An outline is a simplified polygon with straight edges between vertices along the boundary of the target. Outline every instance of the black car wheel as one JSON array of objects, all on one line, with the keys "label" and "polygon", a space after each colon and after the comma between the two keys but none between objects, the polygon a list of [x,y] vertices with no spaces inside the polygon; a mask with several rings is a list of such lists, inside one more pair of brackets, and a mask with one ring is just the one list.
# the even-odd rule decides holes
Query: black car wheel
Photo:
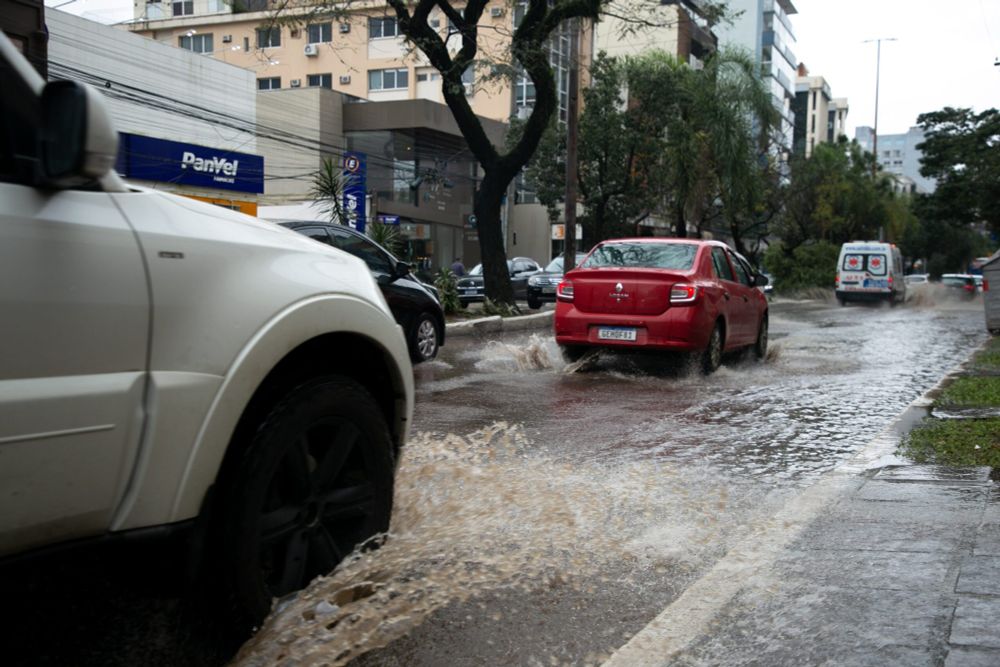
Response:
[{"label": "black car wheel", "polygon": [[566,345],[560,345],[560,349],[563,357],[567,362],[574,362],[582,358],[588,350],[588,348],[584,346]]},{"label": "black car wheel", "polygon": [[417,318],[410,331],[409,346],[411,358],[415,364],[433,359],[437,355],[439,338],[438,326],[432,315],[428,313],[421,313]]},{"label": "black car wheel", "polygon": [[529,294],[527,298],[527,304],[529,309],[537,310],[537,309],[541,308],[542,304],[541,300]]},{"label": "black car wheel", "polygon": [[318,575],[328,573],[358,545],[388,528],[392,506],[394,467],[393,449],[385,420],[373,397],[359,384],[345,377],[331,376],[303,384],[287,395],[267,416],[223,490],[221,512],[216,515],[221,539],[219,573],[225,579],[235,612],[252,624],[258,624],[270,610],[271,600],[302,588]]},{"label": "black car wheel", "polygon": [[722,329],[720,324],[716,324],[711,334],[706,348],[701,355],[701,363],[702,371],[707,375],[716,371],[721,364],[722,350]]},{"label": "black car wheel", "polygon": [[764,359],[767,353],[768,341],[768,318],[766,313],[762,318],[754,347],[754,354],[757,359]]}]

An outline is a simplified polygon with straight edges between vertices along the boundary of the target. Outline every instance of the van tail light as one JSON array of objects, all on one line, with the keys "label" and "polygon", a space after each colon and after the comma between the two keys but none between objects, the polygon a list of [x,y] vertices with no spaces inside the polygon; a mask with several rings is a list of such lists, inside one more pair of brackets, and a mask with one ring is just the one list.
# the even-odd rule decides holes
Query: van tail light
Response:
[{"label": "van tail light", "polygon": [[679,283],[671,286],[670,297],[670,304],[685,304],[694,302],[698,294],[698,288],[693,285]]},{"label": "van tail light", "polygon": [[888,278],[888,285],[890,289],[893,287],[893,277],[890,275]]},{"label": "van tail light", "polygon": [[982,288],[984,292],[989,291],[989,281],[985,279],[983,281]]},{"label": "van tail light", "polygon": [[839,289],[840,284],[840,280],[839,271],[836,275],[835,280],[835,289]]},{"label": "van tail light", "polygon": [[564,301],[573,301],[574,295],[574,290],[572,280],[562,280],[557,287],[557,299]]}]

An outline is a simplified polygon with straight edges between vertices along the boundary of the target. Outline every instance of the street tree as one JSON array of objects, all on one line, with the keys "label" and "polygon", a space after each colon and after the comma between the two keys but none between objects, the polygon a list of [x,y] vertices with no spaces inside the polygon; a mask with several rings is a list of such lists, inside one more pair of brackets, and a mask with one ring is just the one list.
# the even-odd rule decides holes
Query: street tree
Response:
[{"label": "street tree", "polygon": [[944,222],[959,225],[983,223],[995,232],[1000,232],[1000,111],[992,108],[977,114],[972,109],[947,107],[938,111],[922,114],[916,119],[926,138],[917,148],[922,151],[921,175],[937,180],[936,188],[923,204],[924,213]]},{"label": "street tree", "polygon": [[[630,32],[669,26],[664,4],[635,0],[519,0],[510,4],[518,9],[519,20],[511,33],[498,40],[497,30],[479,24],[490,0],[386,0],[387,13],[396,19],[401,36],[441,74],[442,95],[460,131],[481,168],[482,178],[473,201],[483,262],[486,293],[495,304],[514,304],[507,266],[500,211],[506,188],[529,161],[557,108],[558,89],[550,60],[549,40],[569,19],[599,20],[603,14],[622,19]],[[518,141],[503,152],[493,145],[469,102],[462,77],[469,68],[487,71],[487,77],[511,78],[521,71],[534,83],[535,99]],[[320,16],[350,19],[351,10],[372,8],[372,2],[344,0],[283,0],[274,13],[275,20],[300,24]],[[701,12],[713,23],[725,16],[725,2],[706,1],[700,4]],[[440,11],[449,23],[449,33],[443,36],[431,20]],[[505,54],[499,54],[489,46],[503,43]],[[458,49],[450,48],[452,34],[461,43]]]}]

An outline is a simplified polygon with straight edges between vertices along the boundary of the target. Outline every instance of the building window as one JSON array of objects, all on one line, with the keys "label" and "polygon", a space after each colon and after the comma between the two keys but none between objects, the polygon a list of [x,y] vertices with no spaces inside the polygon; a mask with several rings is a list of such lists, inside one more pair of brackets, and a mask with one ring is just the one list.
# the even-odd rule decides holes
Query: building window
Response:
[{"label": "building window", "polygon": [[536,99],[535,85],[526,74],[522,73],[516,78],[514,86],[515,104],[516,107],[533,107]]},{"label": "building window", "polygon": [[193,15],[193,0],[180,0],[172,2],[172,16],[184,16]]},{"label": "building window", "polygon": [[332,87],[332,74],[328,73],[322,74],[309,74],[307,77],[307,85],[310,87],[319,87],[331,89]]},{"label": "building window", "polygon": [[184,35],[179,38],[179,47],[197,53],[211,53],[213,50],[213,34],[195,34],[193,35]]},{"label": "building window", "polygon": [[308,43],[325,43],[332,42],[332,23],[326,22],[327,23],[313,24],[308,25]]},{"label": "building window", "polygon": [[281,46],[281,34],[280,27],[275,26],[268,28],[258,28],[256,31],[257,40],[256,44],[257,48],[269,48]]},{"label": "building window", "polygon": [[268,77],[266,78],[261,78],[257,79],[257,87],[259,91],[268,90],[277,90],[281,88],[281,77]]},{"label": "building window", "polygon": [[393,18],[388,18],[371,17],[369,20],[369,38],[373,39],[394,37],[398,35],[397,19]]},{"label": "building window", "polygon": [[408,87],[408,69],[385,69],[383,70],[368,70],[369,91],[405,89]]}]

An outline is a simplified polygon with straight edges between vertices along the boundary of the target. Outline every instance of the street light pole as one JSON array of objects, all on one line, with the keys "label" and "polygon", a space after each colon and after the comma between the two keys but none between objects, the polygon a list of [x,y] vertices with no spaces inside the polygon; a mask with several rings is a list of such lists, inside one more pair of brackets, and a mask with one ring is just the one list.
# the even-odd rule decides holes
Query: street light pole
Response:
[{"label": "street light pole", "polygon": [[879,96],[880,74],[880,54],[882,41],[897,41],[896,38],[875,38],[877,39],[865,40],[865,43],[876,42],[877,47],[876,79],[874,120],[872,150],[874,158],[872,169],[873,179],[877,173],[878,159],[877,141],[878,139],[878,118]]}]

